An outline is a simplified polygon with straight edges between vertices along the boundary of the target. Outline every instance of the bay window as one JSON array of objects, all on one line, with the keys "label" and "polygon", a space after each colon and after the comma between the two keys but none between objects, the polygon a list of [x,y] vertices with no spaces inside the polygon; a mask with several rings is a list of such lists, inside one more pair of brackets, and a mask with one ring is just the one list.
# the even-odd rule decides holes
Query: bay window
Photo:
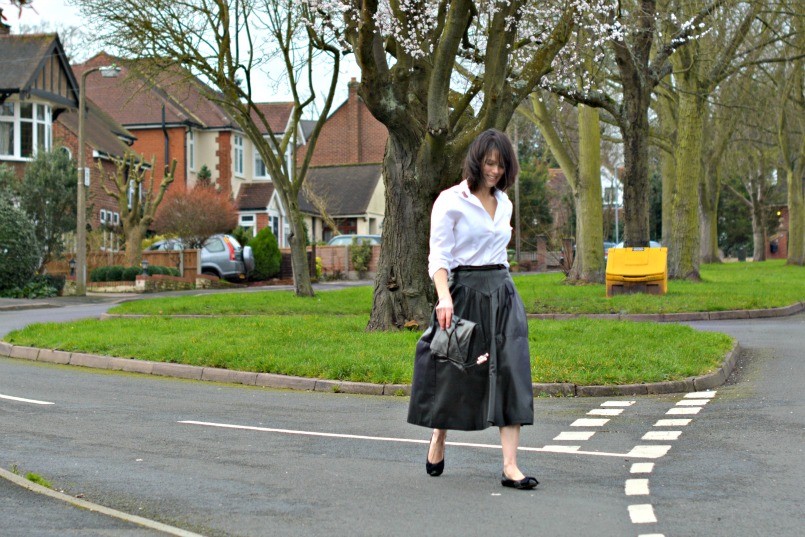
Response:
[{"label": "bay window", "polygon": [[12,101],[6,101],[0,105],[0,156],[15,159],[32,159],[40,149],[50,150],[52,142],[52,112],[49,105],[26,101],[22,102]]}]

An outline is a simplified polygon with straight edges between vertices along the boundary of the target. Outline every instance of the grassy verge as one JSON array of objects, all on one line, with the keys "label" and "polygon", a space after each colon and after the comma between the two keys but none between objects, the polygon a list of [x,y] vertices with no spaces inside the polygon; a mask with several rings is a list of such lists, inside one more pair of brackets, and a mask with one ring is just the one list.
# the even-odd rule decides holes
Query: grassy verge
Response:
[{"label": "grassy verge", "polygon": [[523,275],[514,278],[528,311],[532,313],[660,313],[717,311],[781,307],[805,300],[805,268],[785,265],[783,261],[769,261],[760,263],[739,263],[703,265],[700,270],[702,282],[670,281],[667,294],[663,296],[636,294],[605,298],[605,285],[588,285],[572,286],[561,283],[565,276],[558,274]]},{"label": "grassy verge", "polygon": [[[787,306],[805,299],[805,268],[784,265],[781,260],[760,263],[737,263],[718,265],[705,265],[701,267],[702,282],[670,281],[667,295],[659,296],[637,294],[605,298],[605,285],[564,285],[562,273],[516,275],[514,279],[529,313],[661,313],[755,309]],[[372,290],[369,286],[317,293],[313,298],[297,298],[290,292],[260,292],[229,294],[210,294],[193,296],[132,301],[115,307],[110,313],[164,315],[188,314],[211,315],[279,315],[302,314],[329,315],[367,315],[371,309]]]},{"label": "grassy verge", "polygon": [[[5,339],[14,344],[132,358],[320,378],[381,383],[410,383],[414,349],[419,332],[374,333],[365,331],[367,316],[284,315],[198,319],[155,317],[151,318],[40,324],[10,333]],[[581,319],[570,321],[530,321],[533,382],[567,382],[585,385],[637,383],[679,379],[708,372],[718,366],[732,343],[728,336],[696,331],[686,326]]]}]

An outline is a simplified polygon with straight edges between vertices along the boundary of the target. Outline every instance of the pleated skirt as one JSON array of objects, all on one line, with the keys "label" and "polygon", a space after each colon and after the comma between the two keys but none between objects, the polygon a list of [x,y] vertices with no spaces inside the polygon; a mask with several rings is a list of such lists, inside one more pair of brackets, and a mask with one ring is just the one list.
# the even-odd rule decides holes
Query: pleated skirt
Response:
[{"label": "pleated skirt", "polygon": [[449,283],[454,305],[454,315],[478,323],[470,347],[470,357],[477,357],[488,352],[489,356],[486,362],[463,371],[445,360],[435,358],[431,353],[430,344],[435,332],[436,317],[433,313],[431,325],[417,343],[408,418],[409,423],[430,428],[461,430],[481,430],[491,426],[528,425],[533,423],[533,396],[528,339],[528,326],[524,307],[506,267],[477,270],[456,270],[451,273]]}]

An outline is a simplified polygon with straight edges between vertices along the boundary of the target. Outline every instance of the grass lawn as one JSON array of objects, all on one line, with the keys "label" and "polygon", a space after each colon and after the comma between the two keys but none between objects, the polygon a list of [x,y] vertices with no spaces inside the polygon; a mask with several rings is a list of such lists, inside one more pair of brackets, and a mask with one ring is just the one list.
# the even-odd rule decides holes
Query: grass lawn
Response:
[{"label": "grass lawn", "polygon": [[[8,334],[5,340],[14,344],[132,358],[330,379],[383,383],[410,383],[415,345],[420,333],[407,331],[387,333],[366,332],[367,315],[257,315],[248,317],[193,318],[148,317],[39,324]],[[733,343],[727,335],[695,331],[682,325],[579,319],[570,321],[533,320],[529,322],[532,357],[532,377],[534,382],[567,382],[585,385],[600,384],[621,384],[680,379],[704,373],[717,367]]]},{"label": "grass lawn", "polygon": [[[667,295],[661,296],[637,294],[605,298],[605,285],[567,285],[563,283],[564,276],[560,273],[515,275],[514,279],[529,313],[655,313],[717,311],[740,309],[755,309],[787,306],[805,299],[805,268],[785,265],[783,261],[770,261],[761,263],[737,263],[701,266],[702,282],[670,281]],[[131,301],[113,308],[109,313],[164,315],[188,314],[211,315],[282,315],[307,313],[321,315],[366,315],[371,309],[372,287],[357,287],[332,292],[321,292],[312,298],[296,298],[292,292],[254,292],[238,294],[209,294],[181,297]]]},{"label": "grass lawn", "polygon": [[[410,383],[414,350],[420,332],[366,333],[365,328],[373,299],[370,286],[318,293],[314,298],[299,298],[288,292],[260,292],[213,294],[132,301],[118,306],[110,312],[153,315],[145,318],[127,318],[33,325],[6,335],[5,340],[14,344],[132,358],[330,379],[383,383]],[[676,380],[707,373],[718,367],[733,341],[727,335],[696,331],[684,325],[586,319],[555,321],[529,320],[533,382],[567,382],[581,385],[622,384]],[[805,269],[772,261],[701,266],[702,283],[670,281],[667,296],[632,295],[606,299],[604,285],[569,286],[562,283],[562,274],[515,275],[515,281],[530,313],[658,313],[782,307],[805,300]],[[177,314],[211,315],[197,318],[168,317]]]}]

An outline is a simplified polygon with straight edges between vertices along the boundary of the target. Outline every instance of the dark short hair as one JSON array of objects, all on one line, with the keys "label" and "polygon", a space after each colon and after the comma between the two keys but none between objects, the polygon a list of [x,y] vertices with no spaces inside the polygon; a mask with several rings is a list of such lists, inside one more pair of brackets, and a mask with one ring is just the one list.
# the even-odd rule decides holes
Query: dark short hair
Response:
[{"label": "dark short hair", "polygon": [[482,167],[485,156],[491,152],[497,152],[504,167],[504,173],[496,186],[498,190],[505,191],[513,185],[519,171],[519,165],[511,142],[506,134],[496,129],[488,129],[480,134],[471,144],[465,157],[462,175],[467,180],[470,190],[474,192],[483,184],[482,173]]}]

